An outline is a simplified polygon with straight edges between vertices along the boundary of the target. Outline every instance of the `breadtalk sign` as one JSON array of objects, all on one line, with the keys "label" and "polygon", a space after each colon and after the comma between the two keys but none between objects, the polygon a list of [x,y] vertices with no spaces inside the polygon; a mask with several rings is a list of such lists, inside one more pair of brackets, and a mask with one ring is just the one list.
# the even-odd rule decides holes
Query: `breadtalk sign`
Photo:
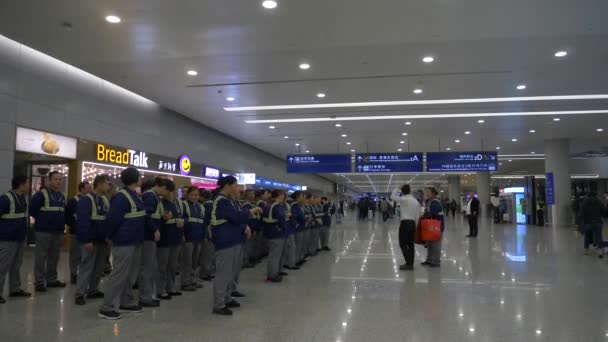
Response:
[{"label": "breadtalk sign", "polygon": [[127,165],[144,168],[148,168],[148,158],[145,152],[136,151],[131,149],[126,149],[123,151],[109,148],[103,144],[97,144],[97,160],[103,162],[109,162],[118,164]]}]

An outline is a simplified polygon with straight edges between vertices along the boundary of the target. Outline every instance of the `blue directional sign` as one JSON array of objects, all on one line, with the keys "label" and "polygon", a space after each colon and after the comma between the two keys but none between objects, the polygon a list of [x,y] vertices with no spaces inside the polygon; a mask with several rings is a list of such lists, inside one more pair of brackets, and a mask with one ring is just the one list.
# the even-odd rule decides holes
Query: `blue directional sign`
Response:
[{"label": "blue directional sign", "polygon": [[302,155],[287,155],[287,173],[351,173],[351,158],[349,154],[321,154],[317,155],[306,154]]},{"label": "blue directional sign", "polygon": [[546,173],[546,179],[545,196],[546,204],[549,205],[554,205],[555,203],[555,197],[554,180],[554,176],[553,172],[550,172]]},{"label": "blue directional sign", "polygon": [[368,153],[366,154],[355,154],[355,172],[368,173],[397,172],[423,172],[423,153]]},{"label": "blue directional sign", "polygon": [[453,152],[447,153],[440,152],[436,153],[426,153],[426,163],[428,172],[439,172],[462,171],[497,171],[498,167],[498,160],[496,152]]}]

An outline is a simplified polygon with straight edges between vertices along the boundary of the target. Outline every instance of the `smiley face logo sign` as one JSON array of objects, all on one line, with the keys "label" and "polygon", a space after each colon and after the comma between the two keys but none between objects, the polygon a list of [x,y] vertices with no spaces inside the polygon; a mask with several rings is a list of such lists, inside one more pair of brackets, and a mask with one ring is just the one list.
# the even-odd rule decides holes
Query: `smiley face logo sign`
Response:
[{"label": "smiley face logo sign", "polygon": [[190,174],[192,165],[191,164],[191,160],[189,156],[187,155],[182,155],[179,160],[180,174],[184,175],[188,175]]}]

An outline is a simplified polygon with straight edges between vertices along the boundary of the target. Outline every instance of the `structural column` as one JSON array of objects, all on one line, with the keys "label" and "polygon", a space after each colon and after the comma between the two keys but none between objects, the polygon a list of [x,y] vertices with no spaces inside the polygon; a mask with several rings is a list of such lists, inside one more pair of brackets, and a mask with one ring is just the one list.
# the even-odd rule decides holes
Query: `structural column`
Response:
[{"label": "structural column", "polygon": [[2,161],[0,164],[0,193],[3,193],[7,191],[11,188],[11,181],[13,174],[14,157],[15,147],[15,124],[7,122],[2,122],[2,118],[0,118],[0,160]]},{"label": "structural column", "polygon": [[551,213],[552,218],[551,223],[559,225],[565,225],[571,223],[571,183],[569,171],[569,139],[545,140],[545,173],[553,173],[553,188],[555,204],[547,206]]},{"label": "structural column", "polygon": [[455,200],[459,205],[460,203],[460,197],[461,191],[460,180],[460,176],[458,175],[448,175],[448,193],[450,201]]},{"label": "structural column", "polygon": [[477,192],[480,203],[480,210],[482,216],[489,216],[490,214],[489,210],[488,210],[490,202],[490,172],[478,172],[476,176]]}]

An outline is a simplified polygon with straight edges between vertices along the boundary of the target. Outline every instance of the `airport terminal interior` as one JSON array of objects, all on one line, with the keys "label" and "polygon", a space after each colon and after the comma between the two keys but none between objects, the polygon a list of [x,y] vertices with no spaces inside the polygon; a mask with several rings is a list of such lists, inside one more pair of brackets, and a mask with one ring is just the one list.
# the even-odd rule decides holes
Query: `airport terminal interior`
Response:
[{"label": "airport terminal interior", "polygon": [[317,342],[402,341],[608,341],[608,133],[608,2],[598,0],[472,1],[257,0],[0,1],[0,341],[313,341]]}]

